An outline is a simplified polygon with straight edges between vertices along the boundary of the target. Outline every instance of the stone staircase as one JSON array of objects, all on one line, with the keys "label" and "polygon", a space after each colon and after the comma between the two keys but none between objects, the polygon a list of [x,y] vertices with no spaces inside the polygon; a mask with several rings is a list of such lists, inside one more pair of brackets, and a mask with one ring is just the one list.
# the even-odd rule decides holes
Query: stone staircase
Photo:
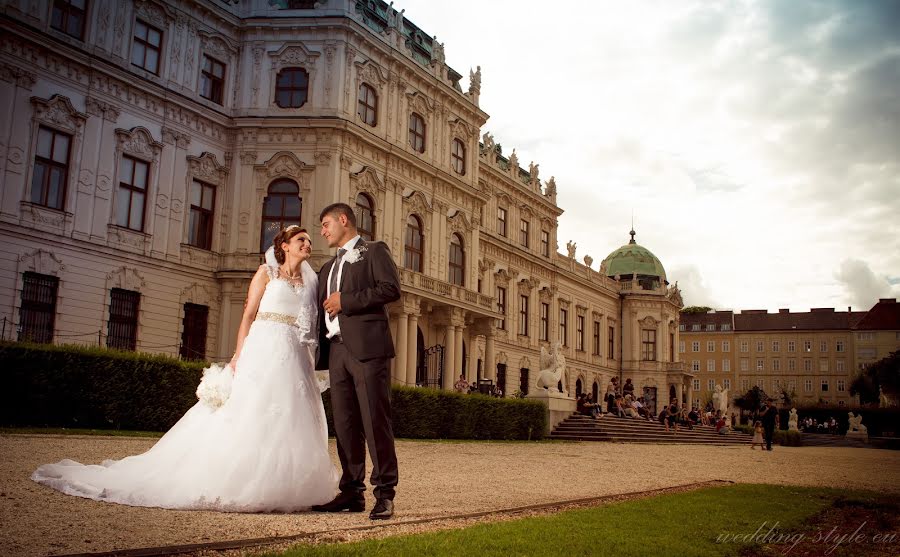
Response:
[{"label": "stone staircase", "polygon": [[633,418],[620,418],[606,413],[597,419],[575,413],[558,424],[550,434],[550,439],[586,441],[600,441],[630,443],[661,443],[727,445],[750,445],[751,435],[733,431],[726,435],[717,434],[712,426],[694,426],[693,431],[681,426],[677,434],[672,430],[667,433],[664,426],[657,421]]}]

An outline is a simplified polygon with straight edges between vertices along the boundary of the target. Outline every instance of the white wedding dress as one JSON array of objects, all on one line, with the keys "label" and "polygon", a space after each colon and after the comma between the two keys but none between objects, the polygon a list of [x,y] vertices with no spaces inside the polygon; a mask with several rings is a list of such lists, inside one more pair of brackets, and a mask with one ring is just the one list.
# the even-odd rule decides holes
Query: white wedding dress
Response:
[{"label": "white wedding dress", "polygon": [[317,331],[317,276],[305,262],[301,287],[279,277],[277,267],[268,266],[270,276],[257,315],[244,342],[228,399],[218,409],[200,400],[148,452],[116,461],[108,460],[99,465],[85,465],[69,460],[38,467],[31,479],[70,495],[129,505],[181,509],[201,509],[236,512],[294,511],[330,501],[337,491],[338,475],[328,451],[327,429],[320,388],[313,362]]}]

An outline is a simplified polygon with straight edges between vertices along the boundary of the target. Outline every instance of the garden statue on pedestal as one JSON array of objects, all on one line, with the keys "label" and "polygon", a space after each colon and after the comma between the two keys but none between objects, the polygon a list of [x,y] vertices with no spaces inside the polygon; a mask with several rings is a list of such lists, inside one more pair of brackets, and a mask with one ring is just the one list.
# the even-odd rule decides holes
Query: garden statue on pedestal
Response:
[{"label": "garden statue on pedestal", "polygon": [[792,408],[790,412],[789,419],[789,424],[788,431],[799,431],[798,426],[798,416],[796,408]]}]

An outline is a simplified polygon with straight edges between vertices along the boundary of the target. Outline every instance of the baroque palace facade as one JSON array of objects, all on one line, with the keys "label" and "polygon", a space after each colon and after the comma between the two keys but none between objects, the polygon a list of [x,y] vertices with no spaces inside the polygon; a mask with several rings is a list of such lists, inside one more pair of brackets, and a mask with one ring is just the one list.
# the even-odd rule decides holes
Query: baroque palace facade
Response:
[{"label": "baroque palace facade", "polygon": [[859,401],[849,393],[851,383],[865,367],[900,349],[900,306],[894,298],[881,299],[869,311],[837,311],[833,308],[815,308],[808,312],[792,312],[782,308],[776,313],[769,313],[765,310],[717,311],[706,313],[681,313],[679,354],[693,376],[693,389],[700,404],[710,400],[715,385],[725,386],[733,396],[745,393],[756,385],[778,400],[783,390],[790,395],[795,405],[809,406],[823,403],[849,406]]},{"label": "baroque palace facade", "polygon": [[403,296],[391,309],[391,326],[397,348],[394,382],[450,388],[460,374],[498,384],[505,393],[535,390],[540,350],[559,340],[568,362],[561,386],[565,392],[601,391],[613,375],[690,401],[693,384],[678,355],[680,293],[668,284],[660,261],[632,239],[593,270],[589,256],[577,262],[573,243],[565,256],[557,251],[558,208],[555,179],[539,180],[537,164],[521,169],[515,151],[506,156],[483,127],[489,116],[479,106],[481,71],[471,72],[467,91],[459,84],[463,76],[445,64],[443,46],[381,0],[195,0],[1,0],[0,111],[5,124],[0,133],[0,310],[6,339],[88,344],[214,360],[230,358],[250,278],[277,228],[298,223],[312,230],[315,268],[331,255],[318,233],[318,210],[340,200],[357,208],[362,234],[388,243],[400,271]]}]

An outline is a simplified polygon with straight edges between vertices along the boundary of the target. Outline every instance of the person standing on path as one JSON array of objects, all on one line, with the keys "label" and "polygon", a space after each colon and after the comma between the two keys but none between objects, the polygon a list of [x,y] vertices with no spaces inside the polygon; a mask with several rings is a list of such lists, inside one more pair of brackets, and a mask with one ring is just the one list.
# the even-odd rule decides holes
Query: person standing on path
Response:
[{"label": "person standing on path", "polygon": [[778,410],[775,406],[774,400],[772,398],[768,398],[765,406],[760,416],[764,431],[764,437],[766,445],[766,450],[772,451],[772,440],[774,435],[774,431],[779,422]]}]

